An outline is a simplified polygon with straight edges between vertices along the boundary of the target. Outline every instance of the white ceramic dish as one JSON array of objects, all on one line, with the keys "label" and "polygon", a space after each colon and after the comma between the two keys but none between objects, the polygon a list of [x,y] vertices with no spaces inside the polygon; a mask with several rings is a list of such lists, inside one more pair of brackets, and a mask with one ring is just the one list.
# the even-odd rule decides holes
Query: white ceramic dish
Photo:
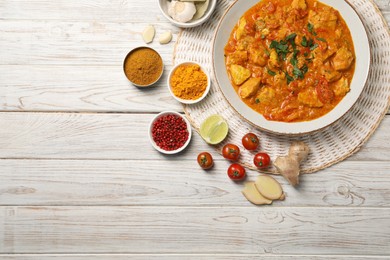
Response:
[{"label": "white ceramic dish", "polygon": [[[176,154],[182,151],[187,147],[191,140],[192,134],[192,130],[191,126],[189,122],[184,116],[177,112],[173,111],[166,111],[160,113],[151,120],[149,127],[149,139],[153,147],[158,151],[164,154]],[[152,134],[152,130],[153,126],[157,119],[158,119],[163,116],[170,115],[168,114],[172,114],[178,116],[184,120],[187,126],[188,133],[189,135],[187,140],[183,146],[176,150],[168,151],[161,148],[157,145],[153,138]]]},{"label": "white ceramic dish", "polygon": [[242,101],[235,91],[230,82],[226,71],[224,55],[224,47],[228,41],[231,32],[234,26],[242,15],[251,7],[256,4],[259,0],[237,0],[226,12],[222,18],[216,30],[213,46],[213,72],[217,82],[223,94],[232,107],[246,120],[256,126],[266,131],[279,134],[283,134],[298,135],[317,131],[326,127],[335,122],[351,109],[358,99],[365,85],[368,76],[370,63],[370,48],[368,38],[363,23],[355,11],[346,1],[334,0],[322,0],[321,2],[330,6],[338,10],[350,29],[354,43],[356,58],[356,64],[355,73],[351,85],[351,90],[335,108],[327,114],[317,119],[304,122],[290,123],[271,121],[266,120],[262,115],[253,110]]},{"label": "white ceramic dish", "polygon": [[[184,104],[194,104],[199,102],[204,99],[207,95],[209,93],[211,84],[210,77],[209,73],[207,71],[203,66],[198,63],[194,62],[184,62],[174,66],[170,72],[167,81],[167,85],[170,92],[173,97],[178,101]],[[178,67],[182,65],[198,65],[205,74],[206,74],[207,78],[207,86],[205,91],[201,97],[195,100],[188,100],[182,99],[174,95],[171,88],[170,81],[173,74]]]},{"label": "white ceramic dish", "polygon": [[179,27],[184,28],[189,28],[198,26],[202,24],[208,20],[212,14],[215,9],[217,2],[217,0],[210,0],[210,3],[205,13],[201,18],[184,23],[176,21],[169,16],[168,11],[168,0],[159,0],[158,2],[160,10],[166,19],[167,19],[173,24]]}]

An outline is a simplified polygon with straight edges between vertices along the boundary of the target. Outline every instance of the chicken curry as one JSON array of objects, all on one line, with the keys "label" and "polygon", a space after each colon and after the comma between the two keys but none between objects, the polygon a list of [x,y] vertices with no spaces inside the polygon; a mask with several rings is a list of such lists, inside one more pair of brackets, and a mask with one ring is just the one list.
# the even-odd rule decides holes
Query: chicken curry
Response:
[{"label": "chicken curry", "polygon": [[350,84],[355,70],[355,53],[351,34],[345,22],[338,11],[318,1],[312,0],[262,0],[251,8],[242,16],[233,30],[224,51],[226,68],[231,82],[240,98],[251,108],[264,116],[267,120],[291,122],[309,121],[323,116],[334,108],[350,90]]}]

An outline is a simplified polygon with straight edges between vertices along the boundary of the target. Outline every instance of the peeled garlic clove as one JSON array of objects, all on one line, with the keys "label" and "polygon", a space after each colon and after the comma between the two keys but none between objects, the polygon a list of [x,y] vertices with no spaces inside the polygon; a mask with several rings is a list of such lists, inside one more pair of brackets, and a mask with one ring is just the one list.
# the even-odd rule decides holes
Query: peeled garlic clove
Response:
[{"label": "peeled garlic clove", "polygon": [[195,4],[196,6],[197,11],[192,19],[192,20],[196,20],[202,17],[203,17],[206,12],[210,2],[210,0],[206,0],[205,2],[200,2]]},{"label": "peeled garlic clove", "polygon": [[145,28],[142,34],[143,39],[145,43],[151,43],[153,41],[155,34],[155,28],[151,25],[150,25],[146,27]]},{"label": "peeled garlic clove", "polygon": [[170,4],[168,10],[168,14],[175,20],[179,22],[183,22],[183,23],[187,22],[191,20],[195,14],[197,10],[196,9],[194,2],[181,2],[172,0]]},{"label": "peeled garlic clove", "polygon": [[169,43],[172,39],[172,35],[171,31],[168,31],[164,32],[164,33],[160,35],[159,40],[160,44],[165,44]]}]

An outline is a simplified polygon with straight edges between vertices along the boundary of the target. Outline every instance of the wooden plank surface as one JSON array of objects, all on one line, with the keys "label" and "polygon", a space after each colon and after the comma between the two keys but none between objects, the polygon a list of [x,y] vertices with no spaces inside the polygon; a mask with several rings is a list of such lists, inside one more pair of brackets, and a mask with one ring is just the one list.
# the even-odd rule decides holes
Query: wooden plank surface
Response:
[{"label": "wooden plank surface", "polygon": [[[148,129],[150,120],[155,116],[151,114],[119,114],[105,113],[101,114],[89,113],[16,113],[2,112],[0,116],[0,124],[8,127],[0,127],[0,158],[10,159],[48,159],[149,159],[167,159],[172,157],[162,155],[152,148],[148,138]],[[350,160],[383,160],[387,161],[390,157],[390,132],[385,129],[390,128],[390,118],[386,117],[376,132],[364,146],[360,152],[353,156]],[[197,133],[193,133],[193,139],[190,146],[176,158],[190,160],[202,150],[214,150],[206,144]]]},{"label": "wooden plank surface", "polygon": [[[169,70],[172,65],[167,65],[165,69],[165,73],[155,87],[148,89],[140,89],[135,87],[128,82],[118,61],[118,66],[72,66],[72,69],[65,65],[58,66],[40,65],[35,66],[25,65],[0,66],[0,81],[2,85],[2,91],[7,95],[0,97],[0,111],[58,111],[63,112],[82,111],[86,112],[90,111],[95,112],[152,112],[168,110],[183,111],[182,105],[171,96],[165,84]],[[150,101],[152,97],[153,102]]]},{"label": "wooden plank surface", "polygon": [[[256,207],[248,203],[240,193],[243,185],[230,182],[225,173],[228,163],[215,151],[216,164],[212,171],[205,173],[197,166],[194,156],[202,150],[214,151],[195,133],[189,150],[175,157],[164,156],[153,150],[147,139],[147,128],[150,120],[158,111],[169,110],[182,111],[182,107],[170,97],[165,84],[167,72],[172,66],[172,51],[180,29],[173,26],[161,15],[154,0],[137,1],[129,0],[60,0],[56,1],[34,0],[0,1],[0,107],[0,153],[0,259],[88,259],[293,259],[390,259],[390,131],[390,116],[387,116],[373,136],[360,152],[346,160],[317,174],[303,176],[299,189],[292,188],[280,176],[276,177],[282,184],[287,196],[286,202],[275,202],[273,206]],[[158,34],[171,29],[175,36],[170,45],[150,44],[161,53],[165,64],[165,75],[155,88],[146,91],[130,86],[122,72],[122,61],[127,52],[137,46],[142,45],[141,32],[148,23],[155,24]],[[386,19],[390,22],[390,0],[375,0]],[[249,179],[254,179],[259,173],[249,170]]]},{"label": "wooden plank surface", "polygon": [[299,208],[259,207],[194,207],[190,205],[186,207],[115,207],[111,206],[93,207],[0,207],[0,226],[4,230],[5,238],[0,243],[3,253],[30,253],[34,252],[47,253],[115,253],[198,253],[233,254],[250,252],[260,254],[307,254],[390,255],[390,224],[390,208],[331,208],[317,208],[305,207]]},{"label": "wooden plank surface", "polygon": [[[150,45],[160,51],[166,66],[166,73],[160,83],[152,91],[143,91],[130,85],[122,73],[122,62],[127,53],[133,48],[144,44],[141,38],[141,32],[149,22],[136,13],[143,11],[144,5],[133,1],[100,1],[63,1],[53,3],[45,1],[25,1],[5,1],[0,4],[0,13],[2,17],[0,29],[0,81],[7,95],[0,98],[0,110],[9,111],[65,111],[118,112],[154,112],[169,109],[178,111],[182,108],[169,94],[165,86],[166,74],[172,66],[172,56],[174,45],[180,29],[169,24],[161,15],[158,8],[150,8],[150,22],[154,21],[158,35],[167,30],[172,30],[174,34],[173,42],[168,45],[161,45],[156,42]],[[388,1],[378,0],[378,5],[389,21],[390,9]],[[124,14],[132,14],[126,21],[117,20],[129,16]],[[154,100],[153,105],[149,102],[151,95]]]},{"label": "wooden plank surface", "polygon": [[[49,65],[91,65],[102,66],[100,71],[104,71],[104,66],[117,66],[119,70],[127,53],[133,48],[144,45],[141,34],[144,28],[149,23],[113,23],[93,21],[68,22],[60,21],[47,21],[43,20],[26,22],[25,20],[1,20],[0,34],[3,36],[0,39],[0,47],[2,51],[0,54],[0,64],[3,65]],[[162,45],[155,41],[155,43],[149,45],[157,50],[168,65],[171,64],[174,42],[167,45]],[[164,23],[156,26],[158,26],[158,35],[167,30],[172,30],[176,39],[179,29],[168,24]]]},{"label": "wooden plank surface", "polygon": [[27,260],[47,260],[54,259],[77,260],[100,260],[104,259],[117,260],[175,260],[206,260],[210,259],[217,260],[253,260],[257,259],[268,260],[304,260],[308,259],[313,260],[335,260],[339,259],[366,260],[388,259],[388,256],[363,256],[341,255],[326,256],[310,255],[272,255],[244,254],[201,254],[203,255],[195,254],[73,254],[69,255],[59,254],[40,254],[36,255],[30,254],[13,254],[7,255],[0,256],[0,259],[5,260],[16,260],[20,259]]},{"label": "wooden plank surface", "polygon": [[[165,21],[165,19],[160,12],[158,8],[155,8],[153,1],[113,0],[109,1],[101,0],[85,0],[81,2],[77,0],[40,1],[18,0],[16,1],[4,1],[0,2],[0,13],[4,19],[11,20],[59,20],[63,21],[84,20],[89,20],[108,21],[120,23],[130,21],[140,23],[145,22],[145,8],[147,8],[148,16],[150,20]],[[388,0],[375,0],[375,2],[381,10],[385,17],[389,20],[390,10],[390,5]]]},{"label": "wooden plank surface", "polygon": [[[243,183],[236,184],[230,181],[225,173],[229,163],[224,160],[220,160],[215,163],[215,168],[208,172],[201,171],[193,158],[193,161],[171,160],[159,160],[155,161],[133,160],[128,161],[118,160],[113,161],[67,160],[0,160],[0,206],[13,205],[23,206],[30,205],[61,205],[70,206],[99,205],[155,206],[198,206],[202,207],[211,206],[251,206],[241,194]],[[317,207],[390,207],[390,181],[389,177],[390,167],[389,162],[353,162],[349,161],[327,169],[318,174],[305,175],[301,177],[301,184],[298,189],[292,187],[280,176],[274,176],[282,184],[287,200],[274,202],[274,206],[281,207],[302,207],[306,206]],[[259,173],[252,171],[248,171],[248,180],[255,180]],[[151,170],[148,164],[152,164],[155,170]]]}]

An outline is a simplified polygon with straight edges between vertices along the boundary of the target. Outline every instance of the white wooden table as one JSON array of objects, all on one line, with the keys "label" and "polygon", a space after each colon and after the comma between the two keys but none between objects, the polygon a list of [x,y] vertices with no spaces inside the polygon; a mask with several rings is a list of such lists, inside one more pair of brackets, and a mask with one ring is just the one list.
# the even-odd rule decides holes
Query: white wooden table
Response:
[{"label": "white wooden table", "polygon": [[[0,259],[234,259],[372,259],[390,259],[390,115],[386,116],[379,128],[360,152],[343,162],[315,174],[305,175],[300,189],[294,190],[283,179],[278,177],[288,195],[286,201],[265,207],[256,207],[248,203],[241,194],[242,185],[232,183],[226,176],[227,162],[194,134],[190,147],[180,156],[164,156],[153,150],[147,139],[148,123],[156,113],[166,110],[182,111],[182,107],[171,98],[163,81],[155,88],[148,90],[137,89],[128,83],[122,72],[122,60],[129,50],[143,44],[140,33],[147,24],[155,24],[157,35],[169,29],[175,34],[172,44],[161,46],[156,39],[152,45],[162,54],[167,72],[172,66],[172,53],[179,30],[168,23],[160,13],[155,0],[112,0],[0,0]],[[211,152],[217,161],[214,169],[208,173],[201,171],[196,162],[196,155],[203,150]],[[376,0],[386,19],[390,22],[390,0]],[[254,179],[258,173],[249,171],[250,179]]]}]

